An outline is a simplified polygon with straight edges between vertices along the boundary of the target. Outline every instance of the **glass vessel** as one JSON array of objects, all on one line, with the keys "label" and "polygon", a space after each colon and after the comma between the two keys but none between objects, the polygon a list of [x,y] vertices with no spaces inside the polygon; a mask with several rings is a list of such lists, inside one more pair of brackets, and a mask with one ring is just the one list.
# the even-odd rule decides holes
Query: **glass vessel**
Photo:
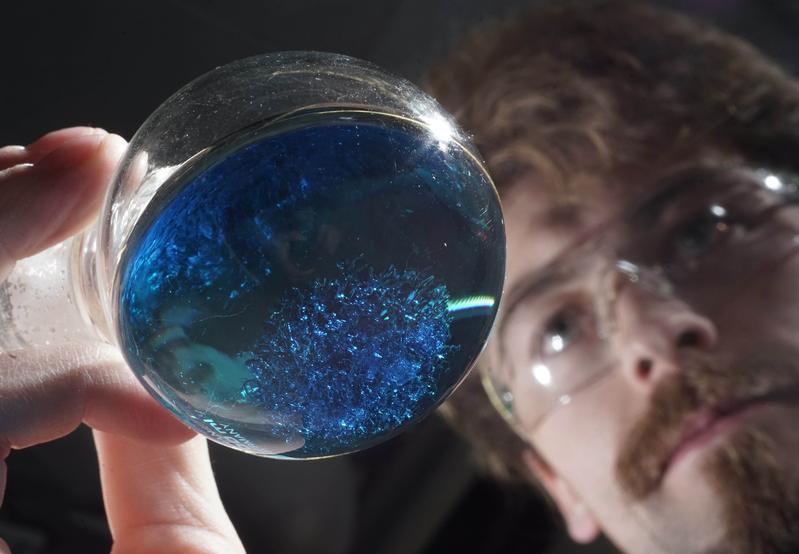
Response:
[{"label": "glass vessel", "polygon": [[145,388],[186,424],[216,442],[257,455],[293,458],[325,457],[361,449],[386,439],[427,415],[457,386],[482,349],[491,328],[502,291],[505,258],[503,221],[496,192],[472,144],[435,102],[411,84],[359,59],[317,52],[289,52],[249,58],[213,70],[184,87],[159,107],[134,135],[112,183],[99,222],[83,234],[20,263],[0,289],[0,348],[5,351],[66,341],[103,340],[117,345]]}]

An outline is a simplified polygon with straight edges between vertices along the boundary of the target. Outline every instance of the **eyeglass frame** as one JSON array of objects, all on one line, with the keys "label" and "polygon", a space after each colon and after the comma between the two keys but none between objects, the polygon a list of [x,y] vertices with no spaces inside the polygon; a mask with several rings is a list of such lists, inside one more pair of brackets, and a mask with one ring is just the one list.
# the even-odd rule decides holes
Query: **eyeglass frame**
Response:
[{"label": "eyeglass frame", "polygon": [[[744,186],[759,186],[776,200],[764,212],[765,216],[757,225],[770,221],[769,217],[782,208],[799,203],[799,176],[767,169],[727,165],[702,166],[683,169],[670,176],[655,190],[581,235],[557,257],[542,268],[527,276],[503,299],[507,309],[500,308],[494,341],[498,341],[498,365],[501,371],[507,357],[505,347],[505,330],[515,311],[535,289],[542,289],[565,273],[563,268],[580,261],[581,255],[587,259],[608,256],[610,252],[616,252],[615,260],[607,264],[607,270],[620,273],[637,286],[644,286],[649,291],[666,296],[674,294],[674,286],[664,269],[657,264],[636,264],[618,254],[619,249],[607,249],[608,232],[630,221],[643,212],[657,212],[683,189],[695,184],[704,176],[719,186],[721,180],[734,176],[738,178],[747,177],[747,181],[741,180],[719,191],[728,191]],[[599,368],[568,390],[558,394],[557,402],[545,409],[532,423],[523,425],[515,416],[513,392],[496,376],[497,370],[482,363],[479,367],[481,381],[491,402],[500,415],[520,433],[535,429],[557,409],[570,403],[575,395],[612,373],[614,363]],[[792,248],[799,249],[799,226],[792,238]],[[708,191],[713,192],[713,187],[705,184]],[[605,254],[599,245],[605,246]]]}]

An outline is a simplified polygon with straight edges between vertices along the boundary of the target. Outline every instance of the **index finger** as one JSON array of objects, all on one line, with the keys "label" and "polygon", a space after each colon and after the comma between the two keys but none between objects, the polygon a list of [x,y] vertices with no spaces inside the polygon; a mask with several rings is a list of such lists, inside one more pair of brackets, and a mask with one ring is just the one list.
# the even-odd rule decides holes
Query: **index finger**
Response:
[{"label": "index finger", "polygon": [[[72,344],[13,352],[0,353],[0,505],[5,490],[6,474],[5,459],[12,449],[19,449],[59,438],[71,432],[82,422],[101,430],[165,445],[181,444],[195,435],[149,396],[123,362],[120,353],[110,346],[102,343],[84,344]],[[0,539],[0,553],[7,547]]]},{"label": "index finger", "polygon": [[204,439],[197,437],[150,397],[125,365],[119,352],[109,345],[97,344],[75,344],[0,354],[0,499],[5,480],[3,460],[12,448],[22,448],[58,438],[72,431],[82,422],[94,428],[103,485],[103,496],[115,544],[114,554],[146,552],[226,553],[244,552],[219,498]]},{"label": "index finger", "polygon": [[99,343],[75,343],[0,354],[0,456],[3,448],[23,448],[59,438],[71,432],[82,422],[96,429],[137,439],[167,444],[177,444],[190,438],[195,434],[184,426],[146,392],[126,365],[120,353],[112,346]]}]

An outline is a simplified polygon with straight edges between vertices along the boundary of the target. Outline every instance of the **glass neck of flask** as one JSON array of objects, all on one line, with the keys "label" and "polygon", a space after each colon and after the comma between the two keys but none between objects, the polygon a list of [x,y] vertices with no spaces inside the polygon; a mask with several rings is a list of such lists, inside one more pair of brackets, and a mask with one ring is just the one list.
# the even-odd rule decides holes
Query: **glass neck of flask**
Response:
[{"label": "glass neck of flask", "polygon": [[102,295],[108,293],[98,288],[97,259],[97,225],[93,225],[82,233],[53,246],[34,256],[18,261],[4,281],[0,285],[0,352],[10,352],[27,348],[78,342],[114,342],[114,335],[104,308]]}]

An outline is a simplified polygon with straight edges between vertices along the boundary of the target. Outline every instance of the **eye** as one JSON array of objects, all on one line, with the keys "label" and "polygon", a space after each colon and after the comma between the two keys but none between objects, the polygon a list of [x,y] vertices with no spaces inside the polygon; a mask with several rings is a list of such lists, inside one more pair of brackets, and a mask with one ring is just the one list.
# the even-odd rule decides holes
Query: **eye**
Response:
[{"label": "eye", "polygon": [[718,205],[713,205],[707,210],[689,220],[677,228],[671,238],[671,247],[675,257],[686,260],[691,260],[708,253],[723,242],[732,229],[733,224],[730,219],[726,209]]},{"label": "eye", "polygon": [[548,357],[560,354],[575,344],[590,332],[591,318],[582,308],[575,306],[571,306],[560,309],[548,318],[542,328],[536,344],[538,357]]}]

